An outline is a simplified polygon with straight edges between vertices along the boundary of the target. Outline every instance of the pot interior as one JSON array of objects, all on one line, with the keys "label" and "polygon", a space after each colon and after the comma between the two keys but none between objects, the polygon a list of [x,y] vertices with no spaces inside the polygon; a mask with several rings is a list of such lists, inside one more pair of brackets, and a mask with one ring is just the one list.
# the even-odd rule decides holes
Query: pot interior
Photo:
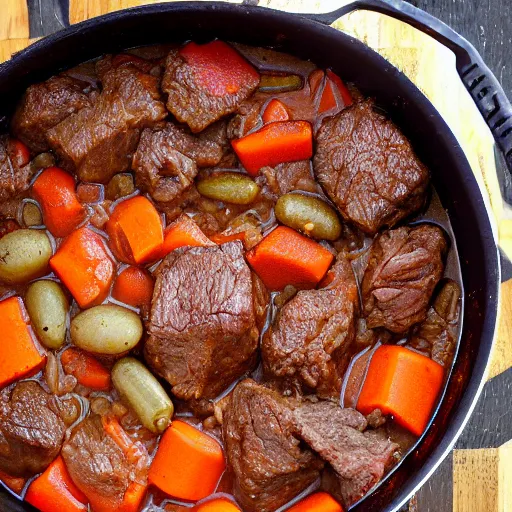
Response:
[{"label": "pot interior", "polygon": [[[491,226],[480,191],[467,161],[450,130],[434,108],[417,88],[400,72],[377,54],[358,41],[333,29],[297,16],[259,8],[202,2],[192,3],[179,3],[156,5],[123,11],[80,24],[43,40],[0,67],[0,116],[7,120],[12,108],[28,85],[47,78],[62,70],[103,54],[142,45],[193,40],[197,42],[206,41],[216,37],[258,46],[269,46],[313,61],[320,67],[330,67],[347,81],[352,82],[367,96],[374,97],[411,141],[418,155],[430,169],[434,186],[449,217],[457,243],[465,292],[464,319],[459,350],[443,400],[431,426],[418,445],[380,485],[375,491],[363,499],[353,510],[393,510],[417,488],[441,460],[460,432],[480,390],[494,335],[499,285],[499,263]],[[28,506],[20,503],[3,493],[0,498],[5,510],[29,510]]]}]

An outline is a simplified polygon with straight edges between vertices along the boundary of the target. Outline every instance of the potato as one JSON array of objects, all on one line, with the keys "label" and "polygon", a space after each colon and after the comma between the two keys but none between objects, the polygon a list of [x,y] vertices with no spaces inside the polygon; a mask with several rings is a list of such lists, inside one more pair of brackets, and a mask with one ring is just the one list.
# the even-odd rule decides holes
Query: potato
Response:
[{"label": "potato", "polygon": [[228,172],[219,172],[211,175],[197,182],[196,186],[200,194],[208,198],[230,203],[244,205],[252,203],[256,198],[260,191],[259,186],[249,177],[240,173]]},{"label": "potato", "polygon": [[48,273],[48,264],[52,254],[52,246],[50,240],[45,232],[41,230],[27,229],[22,229],[11,232],[0,239],[0,281],[7,284],[17,284],[27,282],[35,278],[40,277]]},{"label": "potato", "polygon": [[335,240],[341,236],[341,224],[335,211],[324,201],[316,197],[298,193],[287,193],[279,198],[275,207],[275,213],[277,218],[282,224],[302,232],[309,236],[316,239]]},{"label": "potato", "polygon": [[25,296],[25,302],[31,321],[33,327],[39,339],[47,348],[54,349],[60,348],[65,342],[67,322],[67,316],[69,309],[69,303],[62,289],[56,282],[48,280],[42,280],[32,283],[29,287]]},{"label": "potato", "polygon": [[82,312],[73,318],[71,322],[70,333],[73,344],[84,350],[95,353],[114,355],[123,353],[135,347],[142,337],[143,329],[140,317],[130,310],[114,304],[96,306]]}]

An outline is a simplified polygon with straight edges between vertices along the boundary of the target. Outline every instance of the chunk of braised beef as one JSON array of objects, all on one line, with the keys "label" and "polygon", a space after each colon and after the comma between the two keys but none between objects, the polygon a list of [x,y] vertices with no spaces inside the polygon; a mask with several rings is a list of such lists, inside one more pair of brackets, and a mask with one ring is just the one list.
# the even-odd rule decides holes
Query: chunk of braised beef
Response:
[{"label": "chunk of braised beef", "polygon": [[89,84],[65,75],[57,75],[44,82],[33,85],[28,88],[18,106],[14,115],[11,126],[13,134],[28,146],[35,154],[48,150],[50,146],[47,139],[48,130],[54,127],[68,117],[86,107],[91,107],[92,101],[86,91]]},{"label": "chunk of braised beef", "polygon": [[319,476],[323,463],[312,451],[302,445],[294,432],[293,412],[288,403],[277,393],[248,379],[236,385],[228,404],[223,411],[223,436],[227,458],[234,475],[234,496],[244,512],[273,512],[285,504],[314,482]]},{"label": "chunk of braised beef", "polygon": [[17,158],[15,144],[13,140],[6,136],[0,136],[0,201],[4,203],[15,198],[28,190],[33,173],[30,165],[22,165],[19,158]]},{"label": "chunk of braised beef", "polygon": [[404,333],[413,325],[424,320],[432,294],[444,271],[443,257],[447,249],[447,244],[444,233],[438,226],[424,224],[416,227],[402,227],[382,233],[374,241],[362,283],[362,296],[364,312],[368,328],[383,327],[395,333]]},{"label": "chunk of braised beef", "polygon": [[283,378],[295,378],[307,389],[314,389],[321,397],[333,397],[339,395],[343,375],[351,355],[351,347],[355,332],[355,316],[358,310],[358,290],[350,262],[341,254],[327,276],[329,284],[321,289],[300,291],[282,307],[275,321],[266,332],[262,344],[262,356],[266,372],[273,376]]},{"label": "chunk of braised beef", "polygon": [[74,483],[87,497],[90,501],[92,510],[117,510],[121,505],[126,491],[133,480],[144,485],[149,459],[143,448],[139,448],[139,458],[134,456],[134,461],[129,461],[123,451],[106,432],[103,426],[101,417],[96,414],[91,414],[76,426],[62,448],[62,455],[69,473]]},{"label": "chunk of braised beef", "polygon": [[255,365],[260,330],[263,326],[267,299],[266,293],[244,260],[242,244],[237,241],[217,246],[180,248],[169,254],[156,271],[156,280],[148,329],[149,335],[145,348],[145,358],[153,370],[169,382],[175,395],[184,400],[211,400]]},{"label": "chunk of braised beef", "polygon": [[30,477],[45,470],[58,454],[63,443],[66,426],[59,413],[59,405],[56,398],[47,392],[35,381],[22,381],[9,388],[4,388],[0,393],[0,470],[15,477]]},{"label": "chunk of braised beef", "polygon": [[426,319],[414,329],[408,342],[407,345],[424,354],[443,366],[449,367],[452,363],[457,341],[457,330],[460,312],[460,306],[461,290],[458,284],[452,280],[447,280],[440,289],[432,305],[428,310]]},{"label": "chunk of braised beef", "polygon": [[337,475],[339,493],[342,497],[345,505],[349,506],[364,496],[383,476],[385,472],[393,463],[399,447],[379,432],[371,430],[364,432],[367,426],[367,422],[363,415],[353,409],[343,409],[336,403],[325,401],[315,403],[305,401],[295,409],[293,414],[297,433],[319,456],[331,465]]},{"label": "chunk of braised beef", "polygon": [[224,151],[222,145],[217,142],[219,137],[217,132],[212,131],[210,138],[206,136],[198,137],[192,135],[171,123],[167,123],[160,129],[155,130],[147,129],[143,131],[138,147],[133,160],[137,186],[142,190],[147,192],[158,202],[170,202],[180,196],[185,190],[191,186],[197,173],[198,167],[214,166],[221,160]]},{"label": "chunk of braised beef", "polygon": [[259,84],[259,77],[257,73],[247,74],[246,81],[231,92],[227,93],[209,90],[201,81],[201,73],[197,73],[194,68],[178,50],[171,50],[166,60],[165,70],[162,82],[162,90],[168,94],[167,108],[179,121],[187,124],[194,133],[200,132],[214,122],[229,114],[235,112],[240,104],[249,97]]},{"label": "chunk of braised beef", "polygon": [[409,141],[393,123],[375,110],[371,99],[348,107],[335,116],[325,118],[317,135],[317,149],[314,159],[314,169],[318,180],[345,219],[369,234],[374,234],[384,226],[392,227],[399,221],[422,208],[425,202],[429,176],[428,170],[418,159]]},{"label": "chunk of braised beef", "polygon": [[61,159],[61,164],[70,171],[75,171],[81,180],[106,183],[117,173],[125,171],[130,168],[133,154],[137,148],[141,130],[152,126],[166,116],[167,112],[160,96],[157,78],[142,72],[134,66],[114,68],[104,74],[103,81],[103,90],[94,104],[68,117],[48,132],[48,141]]}]

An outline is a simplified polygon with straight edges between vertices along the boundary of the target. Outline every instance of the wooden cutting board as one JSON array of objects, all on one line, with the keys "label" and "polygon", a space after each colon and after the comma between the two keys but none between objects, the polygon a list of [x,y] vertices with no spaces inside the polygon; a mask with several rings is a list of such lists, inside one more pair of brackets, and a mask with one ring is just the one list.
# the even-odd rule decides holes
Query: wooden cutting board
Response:
[{"label": "wooden cutting board", "polygon": [[[409,509],[419,512],[508,512],[512,511],[512,487],[510,481],[512,470],[512,444],[508,442],[512,437],[508,411],[512,411],[512,401],[508,390],[512,388],[512,329],[512,280],[502,283],[501,312],[498,337],[488,375],[491,381],[487,384],[477,410],[462,439],[452,456],[440,468],[409,505]],[[485,196],[490,214],[494,220],[502,249],[512,258],[512,226],[503,207],[496,177],[494,142],[490,133],[455,71],[455,59],[451,52],[427,36],[407,25],[379,14],[360,11],[335,21],[334,27],[358,38],[377,51],[407,75],[432,102],[447,122],[464,150]],[[27,0],[1,0],[0,13],[0,63],[31,43]],[[55,8],[69,2],[69,23],[75,23],[119,9],[158,2],[153,0],[37,0],[38,8],[48,16],[58,19],[63,13]],[[328,12],[340,6],[344,0],[260,0],[259,5],[294,12]],[[500,428],[504,418],[508,427]]]}]

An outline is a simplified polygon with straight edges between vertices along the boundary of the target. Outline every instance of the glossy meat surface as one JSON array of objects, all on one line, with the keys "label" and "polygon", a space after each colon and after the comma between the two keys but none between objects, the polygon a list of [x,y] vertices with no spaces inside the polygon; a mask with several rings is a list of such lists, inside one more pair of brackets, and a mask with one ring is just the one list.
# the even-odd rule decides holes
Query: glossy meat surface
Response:
[{"label": "glossy meat surface", "polygon": [[410,143],[396,126],[381,114],[376,112],[372,101],[368,100],[353,105],[334,116],[325,119],[317,135],[317,149],[313,160],[315,173],[320,183],[345,219],[368,234],[374,234],[381,228],[385,226],[391,227],[404,218],[417,211],[424,205],[429,177],[428,171],[415,154]]}]

